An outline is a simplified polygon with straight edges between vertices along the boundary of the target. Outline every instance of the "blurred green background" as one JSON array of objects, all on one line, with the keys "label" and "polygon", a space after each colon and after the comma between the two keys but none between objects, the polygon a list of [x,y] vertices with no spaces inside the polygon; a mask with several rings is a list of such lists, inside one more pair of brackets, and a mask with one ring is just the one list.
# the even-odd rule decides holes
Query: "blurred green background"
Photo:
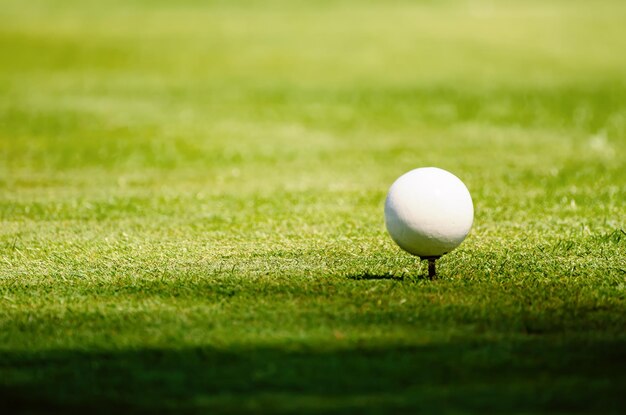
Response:
[{"label": "blurred green background", "polygon": [[[584,1],[374,1],[20,1],[0,0],[0,398],[15,412],[255,412],[622,413],[624,408],[626,325],[626,2],[620,0]],[[469,186],[476,208],[475,226],[463,246],[440,260],[440,280],[423,280],[424,267],[396,247],[385,232],[382,214],[385,193],[395,178],[412,168],[432,165],[451,170]]]}]

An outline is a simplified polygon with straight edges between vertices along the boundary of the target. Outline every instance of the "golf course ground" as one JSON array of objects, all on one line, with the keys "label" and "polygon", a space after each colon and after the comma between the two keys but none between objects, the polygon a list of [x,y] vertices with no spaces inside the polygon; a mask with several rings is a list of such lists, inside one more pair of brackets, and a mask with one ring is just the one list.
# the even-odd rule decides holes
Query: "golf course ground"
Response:
[{"label": "golf course ground", "polygon": [[[186,1],[0,0],[0,413],[32,414],[356,413],[361,414],[416,413],[623,414],[626,410],[626,1],[349,0]],[[400,174],[422,166],[438,166],[460,177],[471,192],[475,208],[474,225],[464,244],[438,261],[438,279],[425,279],[426,265],[397,248],[385,230],[383,208],[387,189]]]}]

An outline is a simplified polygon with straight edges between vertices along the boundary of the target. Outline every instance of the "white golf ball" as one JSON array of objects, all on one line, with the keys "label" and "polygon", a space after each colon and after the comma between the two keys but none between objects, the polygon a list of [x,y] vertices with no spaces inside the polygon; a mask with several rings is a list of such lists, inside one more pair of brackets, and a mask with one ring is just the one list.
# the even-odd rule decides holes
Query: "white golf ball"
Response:
[{"label": "white golf ball", "polygon": [[470,231],[473,221],[474,210],[471,195],[462,181],[450,172],[434,167],[426,167],[412,170],[398,178],[389,189],[385,204],[385,223],[390,236],[402,249],[412,254],[423,258],[440,256],[449,252],[461,244]]}]

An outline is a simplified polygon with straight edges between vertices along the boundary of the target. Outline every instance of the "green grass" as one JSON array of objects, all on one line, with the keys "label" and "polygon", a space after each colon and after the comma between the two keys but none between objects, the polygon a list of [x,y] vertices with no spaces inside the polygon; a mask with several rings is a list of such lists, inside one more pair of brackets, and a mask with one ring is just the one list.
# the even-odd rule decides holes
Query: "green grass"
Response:
[{"label": "green grass", "polygon": [[[0,1],[0,403],[15,413],[222,413],[227,412],[296,413],[623,413],[626,409],[626,149],[626,4],[622,1],[315,1],[131,1]],[[473,195],[476,213],[473,230],[463,245],[439,261],[439,280],[424,280],[425,267],[395,246],[384,230],[382,207],[388,186],[405,171],[428,164],[448,169],[463,179]]]}]

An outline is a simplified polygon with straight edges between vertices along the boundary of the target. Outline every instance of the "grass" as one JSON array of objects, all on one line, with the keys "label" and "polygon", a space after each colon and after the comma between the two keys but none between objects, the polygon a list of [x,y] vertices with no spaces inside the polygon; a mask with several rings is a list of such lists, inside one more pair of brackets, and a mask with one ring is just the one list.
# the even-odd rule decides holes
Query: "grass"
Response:
[{"label": "grass", "polygon": [[[0,23],[0,397],[5,410],[18,413],[185,413],[254,411],[264,413],[435,413],[623,413],[626,382],[626,87],[626,6],[622,1],[385,2],[371,1],[169,2],[0,1]],[[428,164],[448,169],[463,179],[473,195],[476,212],[474,229],[462,246],[439,261],[440,279],[424,280],[425,267],[399,250],[385,233],[381,209],[388,185],[405,171]]]}]

